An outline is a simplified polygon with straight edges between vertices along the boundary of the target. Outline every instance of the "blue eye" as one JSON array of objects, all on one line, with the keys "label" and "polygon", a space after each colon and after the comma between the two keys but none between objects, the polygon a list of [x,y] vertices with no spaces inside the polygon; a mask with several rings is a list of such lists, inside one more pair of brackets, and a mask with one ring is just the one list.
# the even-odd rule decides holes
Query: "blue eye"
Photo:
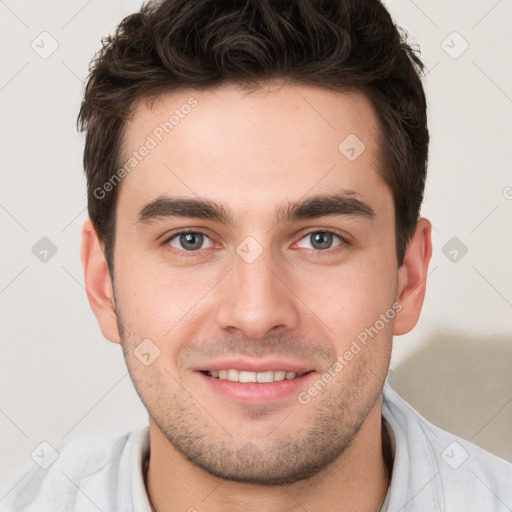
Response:
[{"label": "blue eye", "polygon": [[[202,231],[194,230],[183,230],[168,237],[163,243],[173,254],[179,257],[186,257],[199,256],[201,251],[212,247],[214,244],[208,235]],[[299,244],[309,240],[309,247],[302,247],[313,250],[314,254],[320,256],[333,255],[331,249],[342,250],[349,244],[341,235],[327,230],[316,230],[303,235],[295,245],[301,247]]]},{"label": "blue eye", "polygon": [[[311,247],[305,247],[320,251],[324,251],[338,246],[345,242],[345,241],[341,236],[329,231],[314,231],[307,234],[301,238],[301,241],[310,239]],[[336,245],[332,245],[335,238],[336,238],[340,241]]]},{"label": "blue eye", "polygon": [[183,231],[173,235],[167,239],[165,243],[178,250],[188,252],[193,252],[210,247],[211,247],[211,241],[209,247],[202,247],[205,240],[210,238],[207,235],[199,231]]}]

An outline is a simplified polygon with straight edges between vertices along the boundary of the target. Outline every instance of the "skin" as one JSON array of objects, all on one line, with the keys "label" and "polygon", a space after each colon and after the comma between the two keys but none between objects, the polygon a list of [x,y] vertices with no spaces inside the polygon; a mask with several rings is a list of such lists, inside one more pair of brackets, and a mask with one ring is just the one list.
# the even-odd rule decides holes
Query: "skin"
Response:
[{"label": "skin", "polygon": [[[134,385],[149,413],[151,452],[146,486],[153,506],[158,512],[186,510],[221,511],[378,510],[389,484],[382,454],[381,420],[382,388],[388,369],[393,336],[407,333],[415,326],[421,310],[431,249],[430,221],[420,218],[401,267],[396,267],[394,209],[391,192],[379,174],[378,121],[370,102],[362,93],[340,93],[320,88],[269,83],[251,93],[231,84],[204,91],[177,91],[161,96],[152,104],[141,101],[126,128],[123,147],[125,157],[141,146],[157,125],[193,96],[199,104],[121,182],[116,212],[115,293],[98,237],[89,219],[82,231],[82,258],[89,301],[105,338],[121,345]],[[214,391],[199,376],[196,366],[233,355],[256,359],[275,357],[306,365],[317,373],[300,391],[305,391],[347,351],[360,332],[371,326],[397,302],[401,309],[308,404],[300,403],[296,393],[269,404],[240,404]],[[274,210],[285,203],[349,189],[374,209],[374,219],[343,215],[274,223]],[[140,226],[136,218],[143,205],[163,194],[213,199],[233,211],[236,223],[228,225],[208,219],[163,217]],[[180,236],[164,243],[182,228],[196,228],[208,235],[196,253],[180,244]],[[349,134],[356,134],[367,149],[352,162],[337,149]],[[249,235],[261,245],[262,254],[250,264],[236,253],[237,246]],[[149,337],[161,354],[147,367],[133,353],[139,343]],[[335,236],[329,249],[319,250],[309,234],[330,231],[345,237],[345,243]]]}]

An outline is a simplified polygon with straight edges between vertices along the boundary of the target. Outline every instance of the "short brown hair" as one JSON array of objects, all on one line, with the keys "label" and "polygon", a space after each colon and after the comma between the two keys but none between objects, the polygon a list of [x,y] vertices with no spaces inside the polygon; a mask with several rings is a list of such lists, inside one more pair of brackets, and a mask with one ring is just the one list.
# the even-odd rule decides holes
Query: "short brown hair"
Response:
[{"label": "short brown hair", "polygon": [[125,18],[112,35],[102,39],[102,47],[91,63],[89,76],[77,122],[80,131],[87,131],[83,159],[87,179],[89,215],[104,247],[105,257],[113,277],[113,251],[115,240],[115,211],[118,187],[114,186],[100,198],[95,192],[113,177],[119,168],[124,125],[133,113],[135,103],[142,98],[151,98],[181,88],[201,90],[231,82],[256,88],[266,80],[282,79],[290,83],[317,86],[337,90],[357,90],[366,94],[376,110],[380,123],[381,175],[391,190],[394,199],[397,264],[402,265],[406,247],[418,220],[425,184],[429,139],[424,91],[420,79],[424,66],[413,48],[406,42],[407,34],[395,26],[388,12],[378,0],[163,0],[148,2],[137,12]]}]

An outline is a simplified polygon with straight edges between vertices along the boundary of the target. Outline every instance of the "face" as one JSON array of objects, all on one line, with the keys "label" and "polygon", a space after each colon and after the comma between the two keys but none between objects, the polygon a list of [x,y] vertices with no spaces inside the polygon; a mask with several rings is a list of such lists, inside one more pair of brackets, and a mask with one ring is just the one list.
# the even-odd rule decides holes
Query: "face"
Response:
[{"label": "face", "polygon": [[252,92],[228,85],[206,91],[178,91],[161,97],[151,105],[141,101],[125,132],[123,163],[136,158],[120,185],[116,214],[115,273],[115,309],[122,347],[133,382],[150,415],[150,425],[182,456],[211,474],[226,479],[271,485],[297,481],[318,472],[342,453],[372,410],[377,409],[389,364],[394,318],[398,312],[394,214],[392,194],[380,176],[376,116],[369,101],[359,93],[342,94],[314,87],[270,85]]}]

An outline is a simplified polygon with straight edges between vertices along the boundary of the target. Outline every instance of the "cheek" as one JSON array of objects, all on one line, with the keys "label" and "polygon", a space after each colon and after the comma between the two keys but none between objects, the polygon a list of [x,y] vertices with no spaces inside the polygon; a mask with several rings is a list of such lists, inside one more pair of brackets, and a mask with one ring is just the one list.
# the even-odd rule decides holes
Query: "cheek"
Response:
[{"label": "cheek", "polygon": [[316,316],[329,330],[326,334],[337,340],[336,344],[342,346],[348,344],[367,328],[374,325],[377,320],[391,308],[394,302],[396,289],[396,266],[390,263],[386,269],[386,263],[380,260],[363,263],[332,268],[308,277],[303,276],[296,283],[297,294]]},{"label": "cheek", "polygon": [[[304,325],[318,325],[319,333],[337,340],[335,344],[347,344],[366,328],[372,325],[393,305],[397,271],[393,245],[382,240],[371,247],[367,248],[338,265],[298,265],[284,270],[283,277],[293,292],[282,298],[293,302],[302,317]],[[116,259],[116,292],[124,323],[136,339],[150,338],[160,342],[162,350],[179,350],[180,343],[187,343],[192,325],[197,336],[197,324],[214,319],[209,313],[219,305],[208,302],[208,293],[227,270],[216,265],[198,265],[194,267],[172,267],[162,259],[151,260],[141,251],[123,251],[120,244]]]},{"label": "cheek", "polygon": [[[211,287],[211,283],[216,280],[214,275],[209,275],[205,272],[197,269],[171,268],[163,263],[147,261],[142,258],[138,260],[134,257],[130,261],[120,262],[116,269],[116,294],[124,323],[129,331],[139,337],[162,341],[171,339],[193,318],[195,309],[200,309],[202,299]],[[169,344],[160,344],[165,346]]]}]

